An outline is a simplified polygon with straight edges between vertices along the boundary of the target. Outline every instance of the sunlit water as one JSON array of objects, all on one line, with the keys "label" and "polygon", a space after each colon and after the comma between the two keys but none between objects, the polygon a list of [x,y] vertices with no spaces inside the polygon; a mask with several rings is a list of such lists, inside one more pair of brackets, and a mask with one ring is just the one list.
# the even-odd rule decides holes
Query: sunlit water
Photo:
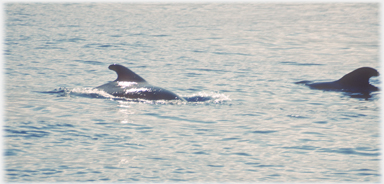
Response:
[{"label": "sunlit water", "polygon": [[[5,4],[5,93],[4,152],[5,180],[9,182],[72,182],[90,181],[105,182],[278,182],[380,182],[380,113],[380,91],[365,97],[339,92],[315,90],[294,83],[303,80],[332,81],[359,67],[367,66],[379,69],[378,4],[97,4]],[[132,100],[112,97],[93,88],[114,80],[117,75],[107,67],[114,62],[126,66],[152,84],[169,90],[188,100],[183,102]],[[370,83],[380,87],[380,79],[374,76]]]}]

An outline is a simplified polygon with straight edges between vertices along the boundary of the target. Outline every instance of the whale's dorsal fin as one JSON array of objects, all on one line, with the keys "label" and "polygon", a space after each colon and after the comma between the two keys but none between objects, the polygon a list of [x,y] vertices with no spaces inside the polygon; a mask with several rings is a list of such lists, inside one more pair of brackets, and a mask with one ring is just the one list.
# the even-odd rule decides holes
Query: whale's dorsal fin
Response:
[{"label": "whale's dorsal fin", "polygon": [[375,76],[379,76],[379,74],[377,70],[369,67],[361,67],[345,75],[337,81],[344,84],[351,85],[369,85],[369,81],[370,77]]},{"label": "whale's dorsal fin", "polygon": [[121,65],[117,64],[113,64],[108,67],[111,70],[115,71],[117,73],[118,77],[115,81],[121,81],[138,82],[144,83],[148,82],[146,81],[141,77],[129,69]]}]

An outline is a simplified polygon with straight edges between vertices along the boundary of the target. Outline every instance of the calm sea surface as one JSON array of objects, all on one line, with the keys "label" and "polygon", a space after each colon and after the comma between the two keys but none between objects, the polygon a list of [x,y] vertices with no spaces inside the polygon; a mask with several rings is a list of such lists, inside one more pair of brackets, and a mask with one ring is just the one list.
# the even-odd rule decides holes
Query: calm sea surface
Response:
[{"label": "calm sea surface", "polygon": [[[4,180],[11,182],[195,182],[380,182],[380,91],[364,97],[338,92],[315,90],[294,83],[302,80],[332,81],[357,68],[367,66],[379,69],[379,4],[163,4],[82,4],[40,3],[28,4],[10,3],[4,5],[5,16],[4,75],[5,84],[4,141]],[[115,79],[117,75],[107,67],[114,62],[129,68],[152,84],[169,90],[189,100],[185,102],[130,100],[110,97],[92,89]],[[380,78],[374,76],[370,83],[380,87]]]}]

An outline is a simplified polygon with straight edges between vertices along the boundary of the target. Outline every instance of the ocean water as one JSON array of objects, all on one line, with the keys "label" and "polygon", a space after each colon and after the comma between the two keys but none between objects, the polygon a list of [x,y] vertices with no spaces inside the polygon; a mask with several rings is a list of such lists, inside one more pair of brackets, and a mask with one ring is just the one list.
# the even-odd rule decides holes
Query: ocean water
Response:
[{"label": "ocean water", "polygon": [[[4,5],[5,16],[4,67],[5,92],[4,133],[4,178],[6,182],[268,182],[380,182],[380,91],[365,96],[340,92],[316,90],[294,83],[302,80],[332,81],[359,67],[367,66],[379,69],[379,3],[270,4],[266,3],[244,4],[227,3],[202,4],[66,3],[9,3]],[[108,96],[93,88],[114,80],[117,75],[107,67],[115,62],[126,66],[152,84],[169,90],[188,100],[187,102],[133,100]],[[380,88],[380,77],[374,77],[369,81]]]}]

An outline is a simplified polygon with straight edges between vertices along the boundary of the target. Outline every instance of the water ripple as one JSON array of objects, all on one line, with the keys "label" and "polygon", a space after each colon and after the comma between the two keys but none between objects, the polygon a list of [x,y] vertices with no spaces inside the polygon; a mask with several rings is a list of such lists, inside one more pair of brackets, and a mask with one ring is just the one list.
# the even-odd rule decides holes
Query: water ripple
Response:
[{"label": "water ripple", "polygon": [[322,148],[316,151],[320,152],[337,153],[349,155],[351,154],[355,155],[366,156],[372,156],[374,157],[382,155],[378,152],[379,153],[374,153],[360,152],[356,151],[352,148]]}]

